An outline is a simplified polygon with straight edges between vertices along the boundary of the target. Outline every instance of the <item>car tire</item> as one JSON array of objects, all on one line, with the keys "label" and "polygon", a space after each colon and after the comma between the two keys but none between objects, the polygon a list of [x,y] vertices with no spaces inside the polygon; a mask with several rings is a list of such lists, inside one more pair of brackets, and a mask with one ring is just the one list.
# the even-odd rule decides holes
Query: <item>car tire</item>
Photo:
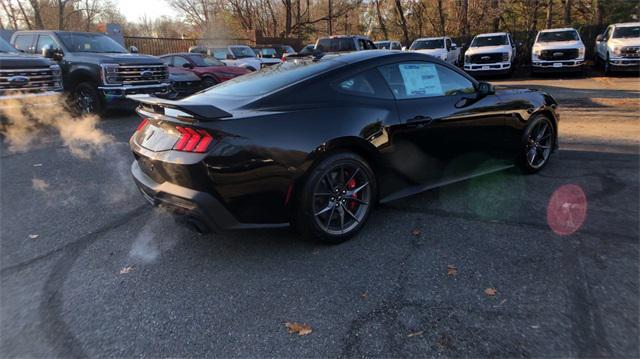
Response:
[{"label": "car tire", "polygon": [[327,244],[336,244],[341,243],[351,238],[360,231],[365,224],[377,200],[377,185],[375,175],[368,163],[361,157],[356,154],[348,152],[342,152],[331,155],[320,161],[311,171],[303,185],[297,199],[294,217],[294,226],[306,238],[315,239]]},{"label": "car tire", "polygon": [[521,141],[520,150],[517,160],[518,167],[526,174],[531,174],[536,173],[543,169],[547,164],[551,155],[555,148],[557,138],[556,127],[551,119],[544,115],[538,115],[531,119],[523,133]]},{"label": "car tire", "polygon": [[83,82],[76,85],[73,91],[72,102],[73,100],[73,108],[78,115],[84,115],[89,114],[102,115],[104,108],[101,97],[96,85],[90,82]]},{"label": "car tire", "polygon": [[213,77],[207,76],[208,77],[204,77],[202,81],[202,87],[203,89],[207,89],[218,84],[219,82],[215,79]]}]

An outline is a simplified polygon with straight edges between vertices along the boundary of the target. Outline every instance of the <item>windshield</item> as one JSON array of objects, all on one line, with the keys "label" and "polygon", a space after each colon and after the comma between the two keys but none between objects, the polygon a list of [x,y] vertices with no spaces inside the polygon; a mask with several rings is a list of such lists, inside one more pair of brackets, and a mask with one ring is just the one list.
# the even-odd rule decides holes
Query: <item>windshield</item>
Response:
[{"label": "windshield", "polygon": [[16,53],[19,51],[16,49],[7,42],[4,39],[0,38],[0,52],[5,53]]},{"label": "windshield", "polygon": [[434,49],[436,49],[444,48],[444,41],[441,39],[432,39],[428,40],[417,40],[413,42],[410,48],[410,50]]},{"label": "windshield", "polygon": [[100,34],[84,33],[58,33],[58,35],[65,47],[72,52],[85,52],[108,53],[127,53],[127,50],[108,36]]},{"label": "windshield", "polygon": [[612,38],[635,38],[640,37],[640,26],[630,26],[628,27],[619,27],[614,30]]},{"label": "windshield", "polygon": [[578,40],[578,33],[574,30],[569,30],[567,31],[543,32],[540,33],[538,37],[537,42],[557,42],[570,41],[574,41]]},{"label": "windshield", "polygon": [[198,67],[220,66],[224,66],[225,64],[219,60],[213,57],[208,56],[204,56],[192,55],[190,57],[194,64]]},{"label": "windshield", "polygon": [[508,40],[507,36],[503,35],[496,36],[487,36],[475,37],[472,42],[470,46],[473,47],[496,46],[504,45],[508,45]]},{"label": "windshield", "polygon": [[262,95],[284,87],[302,80],[310,76],[342,65],[341,62],[329,60],[314,61],[310,60],[296,60],[294,61],[287,61],[246,75],[240,76],[211,88],[202,94],[205,95],[223,95],[243,97],[248,97]]},{"label": "windshield", "polygon": [[319,40],[316,49],[323,52],[341,52],[356,51],[355,44],[352,38],[325,38]]},{"label": "windshield", "polygon": [[388,41],[381,41],[379,42],[375,42],[376,47],[379,49],[390,49],[391,45],[392,44]]},{"label": "windshield", "polygon": [[233,54],[236,58],[252,58],[256,56],[254,50],[247,46],[242,46],[240,47],[230,47],[230,49]]},{"label": "windshield", "polygon": [[261,55],[266,58],[272,58],[277,57],[277,53],[275,49],[271,48],[264,48],[259,50]]}]

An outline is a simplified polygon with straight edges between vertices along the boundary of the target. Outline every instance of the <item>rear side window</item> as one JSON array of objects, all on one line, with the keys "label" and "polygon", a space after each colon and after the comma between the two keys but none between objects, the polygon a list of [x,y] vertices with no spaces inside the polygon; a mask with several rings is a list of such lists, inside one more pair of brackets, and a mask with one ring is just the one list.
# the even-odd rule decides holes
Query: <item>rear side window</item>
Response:
[{"label": "rear side window", "polygon": [[14,47],[18,49],[25,52],[32,53],[34,52],[33,44],[35,37],[35,35],[17,35],[15,39]]},{"label": "rear side window", "polygon": [[169,66],[173,66],[173,62],[172,61],[173,57],[172,56],[168,56],[166,57],[162,57],[161,60],[165,65]]},{"label": "rear side window", "polygon": [[413,62],[388,65],[379,68],[380,72],[390,87],[396,99],[409,99],[459,95],[467,93],[473,93],[475,89],[472,82],[463,76],[445,67],[433,63],[423,62]]},{"label": "rear side window", "polygon": [[389,92],[388,88],[384,80],[376,69],[365,71],[354,75],[348,76],[337,81],[332,86],[339,92],[359,96],[379,98],[392,99],[393,97]]}]

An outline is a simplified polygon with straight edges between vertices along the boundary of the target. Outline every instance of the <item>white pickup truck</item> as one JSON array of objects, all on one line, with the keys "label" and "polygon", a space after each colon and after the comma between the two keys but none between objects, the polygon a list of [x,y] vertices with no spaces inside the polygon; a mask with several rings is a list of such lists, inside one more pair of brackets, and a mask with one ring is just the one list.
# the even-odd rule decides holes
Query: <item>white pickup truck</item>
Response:
[{"label": "white pickup truck", "polygon": [[410,46],[409,51],[413,51],[430,55],[457,66],[459,65],[460,55],[460,50],[454,42],[448,37],[432,37],[430,38],[420,38],[415,40]]},{"label": "white pickup truck", "polygon": [[604,67],[605,74],[608,75],[613,71],[632,71],[636,72],[640,70],[640,22],[622,23],[610,25],[603,34],[597,36],[596,41],[596,61]]},{"label": "white pickup truck", "polygon": [[469,48],[465,53],[464,62],[464,70],[470,74],[510,74],[513,69],[513,63],[516,56],[516,45],[510,33],[502,32],[494,33],[479,34],[474,37]]},{"label": "white pickup truck", "polygon": [[567,72],[582,72],[585,61],[585,46],[578,32],[572,28],[559,28],[557,29],[549,29],[538,32],[532,49],[531,60],[531,73],[548,72],[556,71]]},{"label": "white pickup truck", "polygon": [[256,71],[264,67],[263,62],[259,59],[254,51],[251,47],[244,45],[231,45],[224,48],[214,48],[209,50],[210,54],[221,61],[230,66],[242,67],[252,71]]}]

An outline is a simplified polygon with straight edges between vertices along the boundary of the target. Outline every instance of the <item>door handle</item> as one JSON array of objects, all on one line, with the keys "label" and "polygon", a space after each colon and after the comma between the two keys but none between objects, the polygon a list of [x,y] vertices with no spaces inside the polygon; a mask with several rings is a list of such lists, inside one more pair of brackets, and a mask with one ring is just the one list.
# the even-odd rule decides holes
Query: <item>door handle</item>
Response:
[{"label": "door handle", "polygon": [[433,122],[433,118],[426,116],[418,115],[408,120],[407,121],[407,125],[412,126],[420,127],[424,127],[429,125]]}]

